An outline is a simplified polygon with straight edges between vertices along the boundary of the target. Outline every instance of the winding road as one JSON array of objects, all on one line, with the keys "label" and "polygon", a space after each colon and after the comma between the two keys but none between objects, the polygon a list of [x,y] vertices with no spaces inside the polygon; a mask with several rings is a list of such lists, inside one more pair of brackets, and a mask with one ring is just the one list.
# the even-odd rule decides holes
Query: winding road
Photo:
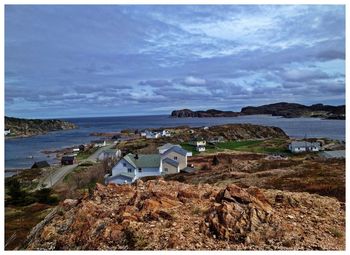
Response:
[{"label": "winding road", "polygon": [[40,182],[38,186],[35,190],[41,189],[42,187],[49,188],[53,187],[55,185],[60,181],[68,174],[74,170],[78,165],[84,162],[91,161],[96,162],[99,154],[104,150],[112,148],[115,144],[111,144],[100,148],[86,159],[79,162],[79,164],[67,165],[61,167],[56,169],[52,172]]}]

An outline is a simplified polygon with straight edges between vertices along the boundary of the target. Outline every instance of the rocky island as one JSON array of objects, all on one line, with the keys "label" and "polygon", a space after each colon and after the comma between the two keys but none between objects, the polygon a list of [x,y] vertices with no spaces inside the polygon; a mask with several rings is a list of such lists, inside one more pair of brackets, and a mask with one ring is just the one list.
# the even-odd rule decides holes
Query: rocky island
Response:
[{"label": "rocky island", "polygon": [[171,117],[179,118],[190,117],[234,117],[247,115],[251,115],[268,114],[274,116],[281,116],[287,118],[310,117],[315,117],[327,119],[345,119],[345,105],[335,106],[319,104],[315,104],[310,106],[294,103],[279,102],[281,103],[269,104],[255,107],[251,106],[243,107],[240,112],[227,111],[223,111],[212,109],[205,111],[193,111],[189,109],[176,110],[171,113]]},{"label": "rocky island", "polygon": [[53,119],[48,120],[36,119],[26,119],[10,117],[5,116],[5,130],[10,130],[10,134],[5,137],[25,137],[43,134],[53,131],[66,130],[77,128],[77,126],[70,122],[61,120]]}]

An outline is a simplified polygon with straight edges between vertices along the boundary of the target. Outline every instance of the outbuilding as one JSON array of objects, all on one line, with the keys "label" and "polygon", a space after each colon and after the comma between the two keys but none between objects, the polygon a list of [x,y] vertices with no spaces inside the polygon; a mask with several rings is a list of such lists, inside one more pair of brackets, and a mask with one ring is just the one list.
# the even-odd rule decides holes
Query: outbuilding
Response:
[{"label": "outbuilding", "polygon": [[72,164],[76,163],[76,157],[73,155],[64,155],[61,159],[61,164],[64,165],[74,165]]},{"label": "outbuilding", "polygon": [[50,164],[46,161],[37,161],[39,162],[35,162],[32,166],[31,169],[36,169],[41,168],[50,167]]}]

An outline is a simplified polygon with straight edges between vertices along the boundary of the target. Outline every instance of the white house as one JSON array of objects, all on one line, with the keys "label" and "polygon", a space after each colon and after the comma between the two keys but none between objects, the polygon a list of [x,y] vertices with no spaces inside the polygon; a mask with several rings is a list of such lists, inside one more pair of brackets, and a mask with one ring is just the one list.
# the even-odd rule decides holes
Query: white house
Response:
[{"label": "white house", "polygon": [[106,149],[108,150],[104,150],[99,154],[97,159],[100,161],[102,161],[108,159],[116,159],[121,157],[121,152],[120,150]]},{"label": "white house", "polygon": [[5,129],[4,133],[5,135],[6,136],[10,134],[11,133],[10,129]]},{"label": "white house", "polygon": [[155,132],[147,130],[146,130],[142,132],[141,131],[141,136],[146,138],[149,139],[153,139],[161,137],[163,135],[159,132]]},{"label": "white house", "polygon": [[200,145],[196,147],[196,151],[200,152],[204,152],[206,150],[205,146]]},{"label": "white house", "polygon": [[294,153],[309,152],[316,152],[320,150],[320,143],[316,142],[312,143],[305,141],[293,141],[288,147],[290,151]]},{"label": "white house", "polygon": [[164,137],[170,137],[171,135],[170,131],[166,130],[164,130],[161,132],[161,136]]},{"label": "white house", "polygon": [[102,147],[106,146],[106,141],[104,140],[94,140],[96,141],[91,141],[94,145],[94,147]]},{"label": "white house", "polygon": [[189,142],[189,143],[193,145],[194,146],[198,147],[199,146],[206,146],[206,141],[203,139],[194,139]]},{"label": "white house", "polygon": [[114,183],[118,184],[131,183],[139,178],[147,176],[158,176],[164,174],[168,174],[179,173],[181,169],[186,168],[187,166],[187,156],[191,155],[193,154],[186,151],[187,150],[182,149],[180,145],[172,145],[168,144],[159,150],[159,154],[132,154],[130,153],[125,156],[113,167],[111,176],[105,176],[105,183]]}]

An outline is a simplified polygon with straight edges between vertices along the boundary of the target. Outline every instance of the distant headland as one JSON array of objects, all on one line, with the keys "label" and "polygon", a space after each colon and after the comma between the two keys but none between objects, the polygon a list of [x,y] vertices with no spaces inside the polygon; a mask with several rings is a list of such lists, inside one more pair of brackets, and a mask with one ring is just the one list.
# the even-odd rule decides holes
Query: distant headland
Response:
[{"label": "distant headland", "polygon": [[53,131],[65,130],[77,128],[77,126],[70,122],[61,120],[53,119],[48,120],[36,119],[26,119],[10,117],[5,116],[5,132],[6,138],[14,137],[26,137],[43,134]]},{"label": "distant headland", "polygon": [[256,107],[252,106],[243,107],[240,112],[228,111],[222,111],[214,109],[203,111],[193,111],[189,109],[175,110],[171,113],[171,117],[177,118],[196,117],[235,117],[239,116],[250,115],[269,114],[273,116],[281,116],[287,118],[310,117],[314,117],[326,119],[338,119],[345,120],[345,105],[335,106],[319,104],[315,104],[310,106],[294,103],[281,102],[279,103],[271,104],[259,106]]}]

